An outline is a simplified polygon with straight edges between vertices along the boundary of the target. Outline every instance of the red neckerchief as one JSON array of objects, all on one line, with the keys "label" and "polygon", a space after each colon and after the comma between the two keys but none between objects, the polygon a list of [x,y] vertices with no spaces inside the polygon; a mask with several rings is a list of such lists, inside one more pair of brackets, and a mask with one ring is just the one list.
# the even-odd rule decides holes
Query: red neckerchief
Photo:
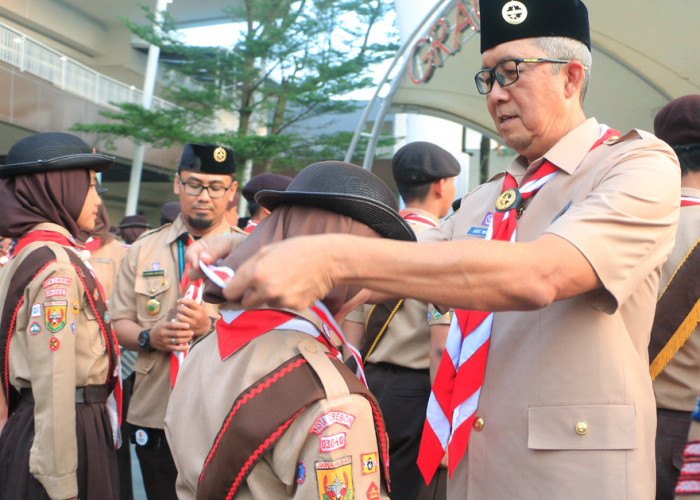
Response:
[{"label": "red neckerchief", "polygon": [[101,246],[101,238],[97,238],[91,237],[84,243],[83,248],[85,249],[92,252],[100,248]]},{"label": "red neckerchief", "polygon": [[19,239],[13,249],[11,256],[13,257],[21,252],[21,250],[33,242],[55,242],[64,246],[69,246],[78,249],[80,248],[69,238],[59,232],[47,230],[33,230],[28,233]]},{"label": "red neckerchief", "polygon": [[700,198],[690,196],[682,195],[681,197],[681,201],[680,205],[681,207],[690,206],[700,205]]},{"label": "red neckerchief", "polygon": [[259,223],[259,221],[251,220],[250,219],[247,223],[245,229],[244,227],[244,232],[250,234],[253,230]]},{"label": "red neckerchief", "polygon": [[399,215],[407,221],[422,225],[433,228],[439,226],[436,222],[428,217],[412,211],[409,209],[404,209],[399,212]]}]

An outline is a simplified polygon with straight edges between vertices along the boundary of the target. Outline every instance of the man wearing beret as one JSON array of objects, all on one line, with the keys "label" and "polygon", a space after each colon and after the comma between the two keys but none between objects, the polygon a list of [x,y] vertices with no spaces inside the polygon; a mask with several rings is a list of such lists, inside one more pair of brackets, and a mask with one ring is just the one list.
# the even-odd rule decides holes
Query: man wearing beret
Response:
[{"label": "man wearing beret", "polygon": [[276,306],[303,307],[341,282],[375,290],[373,300],[407,296],[455,308],[451,330],[430,399],[418,463],[425,477],[430,480],[447,450],[449,470],[448,495],[449,499],[653,499],[655,491],[654,443],[656,412],[649,370],[648,348],[661,267],[673,247],[679,212],[680,176],[677,157],[669,146],[648,132],[634,130],[621,134],[585,116],[582,105],[592,63],[587,9],[580,0],[481,0],[480,5],[482,67],[475,80],[503,142],[519,154],[504,173],[464,197],[460,210],[416,244],[328,235],[290,240],[252,256],[226,284],[225,295],[249,308],[264,302]]},{"label": "man wearing beret", "polygon": [[127,246],[132,244],[139,236],[148,230],[150,226],[145,216],[138,214],[134,215],[130,215],[123,217],[119,224],[119,235]]},{"label": "man wearing beret", "polygon": [[[650,368],[657,407],[656,455],[657,477],[656,500],[673,499],[693,412],[700,389],[700,328],[697,323],[700,318],[700,247],[700,105],[700,94],[678,97],[660,110],[654,121],[654,133],[671,146],[678,156],[681,167],[680,219],[674,248],[669,258],[662,266],[659,293],[649,349]],[[700,495],[697,475],[686,468],[680,485],[683,492]],[[692,452],[693,461],[698,461],[698,452]],[[697,441],[700,437],[695,435],[693,440]],[[700,418],[699,413],[693,418]]]},{"label": "man wearing beret", "polygon": [[184,256],[187,245],[201,237],[229,233],[233,230],[224,217],[224,212],[236,189],[234,156],[231,149],[217,145],[187,143],[184,149],[174,181],[174,192],[178,197],[182,212],[172,222],[145,234],[132,244],[121,266],[112,298],[112,312],[115,330],[121,346],[139,352],[134,366],[135,378],[127,419],[131,426],[148,499],[175,499],[176,469],[163,430],[166,406],[182,357],[192,339],[206,334],[212,329],[217,310],[215,305],[198,303],[194,298],[182,298],[190,284],[186,274]]},{"label": "man wearing beret", "polygon": [[291,177],[279,174],[269,173],[264,173],[255,176],[249,181],[245,185],[242,190],[242,194],[248,203],[248,209],[250,216],[243,231],[249,234],[256,226],[270,214],[270,211],[258,204],[255,199],[255,195],[262,190],[271,190],[284,191],[292,180]]},{"label": "man wearing beret", "polygon": [[[390,473],[393,496],[407,500],[416,499],[421,485],[421,479],[416,463],[426,407],[430,393],[429,353],[431,344],[430,325],[449,323],[449,313],[443,315],[424,302],[412,299],[399,299],[359,308],[346,317],[343,327],[350,342],[360,346],[369,388],[377,399],[384,415],[390,444]],[[392,172],[399,192],[406,206],[400,213],[417,235],[430,228],[437,227],[440,219],[448,214],[455,195],[454,177],[460,173],[460,165],[453,155],[436,144],[420,141],[407,144],[398,150],[392,160]]]}]

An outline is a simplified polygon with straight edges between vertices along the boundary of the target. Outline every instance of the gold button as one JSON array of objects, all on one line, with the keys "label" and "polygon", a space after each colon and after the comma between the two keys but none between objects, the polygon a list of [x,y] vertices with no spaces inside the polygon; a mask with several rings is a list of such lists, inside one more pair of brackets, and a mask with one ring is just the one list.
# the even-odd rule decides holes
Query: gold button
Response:
[{"label": "gold button", "polygon": [[485,420],[481,417],[476,417],[474,420],[473,424],[473,428],[477,431],[481,431],[483,428],[485,424]]},{"label": "gold button", "polygon": [[587,433],[588,429],[588,427],[587,423],[583,422],[578,422],[575,427],[576,431],[579,435],[583,435]]}]

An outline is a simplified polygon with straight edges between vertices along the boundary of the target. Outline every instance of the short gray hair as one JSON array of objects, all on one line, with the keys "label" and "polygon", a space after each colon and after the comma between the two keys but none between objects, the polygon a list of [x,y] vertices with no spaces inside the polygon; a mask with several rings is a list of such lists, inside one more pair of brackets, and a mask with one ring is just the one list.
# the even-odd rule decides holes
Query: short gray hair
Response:
[{"label": "short gray hair", "polygon": [[[582,105],[585,96],[590,78],[590,74],[592,65],[592,58],[591,53],[587,46],[580,41],[564,37],[540,37],[535,39],[535,45],[546,53],[547,58],[555,59],[576,60],[580,61],[584,67],[584,74],[581,89],[580,101]],[[561,68],[555,65],[552,70],[555,75]]]}]

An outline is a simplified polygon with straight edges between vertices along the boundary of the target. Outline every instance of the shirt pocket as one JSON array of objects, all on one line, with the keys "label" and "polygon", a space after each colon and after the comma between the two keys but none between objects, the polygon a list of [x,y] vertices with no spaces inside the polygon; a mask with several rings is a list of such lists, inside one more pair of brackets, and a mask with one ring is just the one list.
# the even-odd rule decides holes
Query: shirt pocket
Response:
[{"label": "shirt pocket", "polygon": [[136,277],[134,284],[134,289],[136,296],[136,312],[139,323],[143,325],[152,325],[161,319],[165,317],[169,305],[167,304],[168,291],[171,285],[170,279],[163,276],[153,276],[151,277]]},{"label": "shirt pocket", "polygon": [[615,404],[611,405],[585,405],[530,407],[528,411],[528,448],[540,450],[629,450],[637,448],[635,408],[633,404]]}]

